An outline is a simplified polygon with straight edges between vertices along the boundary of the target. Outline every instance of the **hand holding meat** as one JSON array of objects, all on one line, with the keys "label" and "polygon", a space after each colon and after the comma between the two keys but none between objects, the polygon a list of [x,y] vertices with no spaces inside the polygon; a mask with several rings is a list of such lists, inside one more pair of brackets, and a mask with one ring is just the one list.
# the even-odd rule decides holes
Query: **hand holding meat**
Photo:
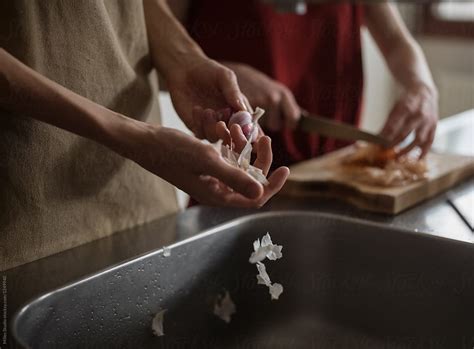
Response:
[{"label": "hand holding meat", "polygon": [[397,145],[401,142],[412,132],[414,132],[414,139],[410,144],[400,151],[400,155],[406,154],[416,147],[421,148],[420,158],[424,157],[431,147],[435,134],[438,117],[438,97],[435,89],[424,85],[418,85],[408,90],[396,103],[389,115],[381,134],[391,141],[393,146]]}]

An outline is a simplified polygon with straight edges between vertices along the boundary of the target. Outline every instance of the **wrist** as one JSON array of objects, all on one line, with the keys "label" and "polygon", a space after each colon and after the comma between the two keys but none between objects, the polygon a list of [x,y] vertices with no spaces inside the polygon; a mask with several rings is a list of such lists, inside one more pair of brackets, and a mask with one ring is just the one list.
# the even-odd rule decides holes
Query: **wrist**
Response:
[{"label": "wrist", "polygon": [[427,83],[423,81],[415,81],[410,85],[408,86],[407,90],[416,91],[421,93],[426,94],[436,99],[438,99],[438,91],[434,83]]},{"label": "wrist", "polygon": [[184,28],[176,19],[169,8],[165,0],[145,0],[144,4],[145,20],[146,24],[150,50],[153,63],[161,75],[166,80],[173,75],[183,70],[195,61],[206,57],[202,50],[188,34]]},{"label": "wrist", "polygon": [[160,64],[160,72],[166,83],[173,79],[196,66],[201,64],[208,59],[206,55],[198,48],[188,47],[187,48],[181,47],[182,48],[177,48],[174,52],[170,53],[164,63]]},{"label": "wrist", "polygon": [[132,160],[136,160],[141,149],[143,149],[141,145],[147,137],[151,130],[150,130],[153,126],[144,122],[133,119],[117,113],[113,113],[113,115],[106,118],[107,121],[103,124],[104,140],[103,144],[113,151],[123,156]]}]

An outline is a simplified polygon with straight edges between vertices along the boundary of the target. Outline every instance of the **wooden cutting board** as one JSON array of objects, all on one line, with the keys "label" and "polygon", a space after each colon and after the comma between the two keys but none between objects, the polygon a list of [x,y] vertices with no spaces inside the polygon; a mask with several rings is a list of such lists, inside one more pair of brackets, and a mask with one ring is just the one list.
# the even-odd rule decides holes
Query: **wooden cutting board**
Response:
[{"label": "wooden cutting board", "polygon": [[290,176],[282,191],[283,194],[300,197],[317,196],[330,197],[340,199],[366,210],[391,214],[396,214],[414,205],[446,190],[458,183],[474,175],[474,157],[446,154],[429,153],[427,157],[427,163],[429,171],[427,178],[408,185],[389,188],[369,185],[353,181],[341,174],[341,160],[354,150],[352,145],[321,157],[296,164],[290,168],[291,172]]}]

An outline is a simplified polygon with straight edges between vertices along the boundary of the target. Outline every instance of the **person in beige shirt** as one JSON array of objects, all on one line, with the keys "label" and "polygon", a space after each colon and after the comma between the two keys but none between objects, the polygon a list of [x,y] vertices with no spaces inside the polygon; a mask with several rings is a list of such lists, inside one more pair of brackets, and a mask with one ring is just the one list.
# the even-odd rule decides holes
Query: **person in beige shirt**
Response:
[{"label": "person in beige shirt", "polygon": [[[165,83],[177,112],[187,126],[201,138],[216,140],[219,120],[215,111],[227,107],[237,110],[249,109],[248,103],[240,90],[234,73],[206,56],[174,18],[164,0],[123,1],[117,0],[94,0],[66,1],[19,0],[1,2],[0,10],[0,269],[5,270],[151,220],[176,211],[177,207],[172,184],[185,191],[204,204],[242,207],[260,207],[281,188],[289,173],[287,168],[279,168],[269,178],[269,185],[264,186],[240,170],[226,163],[210,145],[176,130],[160,126],[156,95],[157,79],[150,75],[155,67]],[[267,173],[272,160],[270,140],[263,135],[257,142],[257,165]]]}]

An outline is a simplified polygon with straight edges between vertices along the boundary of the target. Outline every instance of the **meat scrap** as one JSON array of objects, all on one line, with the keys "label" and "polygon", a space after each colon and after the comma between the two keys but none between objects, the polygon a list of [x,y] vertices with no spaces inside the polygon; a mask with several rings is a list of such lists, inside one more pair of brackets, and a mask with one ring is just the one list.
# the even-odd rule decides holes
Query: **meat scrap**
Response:
[{"label": "meat scrap", "polygon": [[356,181],[366,184],[384,187],[395,187],[410,184],[427,178],[428,169],[425,161],[417,159],[409,154],[402,156],[398,156],[397,151],[393,148],[385,149],[379,146],[357,143],[355,152],[347,156],[343,161],[343,168],[345,175]]}]

